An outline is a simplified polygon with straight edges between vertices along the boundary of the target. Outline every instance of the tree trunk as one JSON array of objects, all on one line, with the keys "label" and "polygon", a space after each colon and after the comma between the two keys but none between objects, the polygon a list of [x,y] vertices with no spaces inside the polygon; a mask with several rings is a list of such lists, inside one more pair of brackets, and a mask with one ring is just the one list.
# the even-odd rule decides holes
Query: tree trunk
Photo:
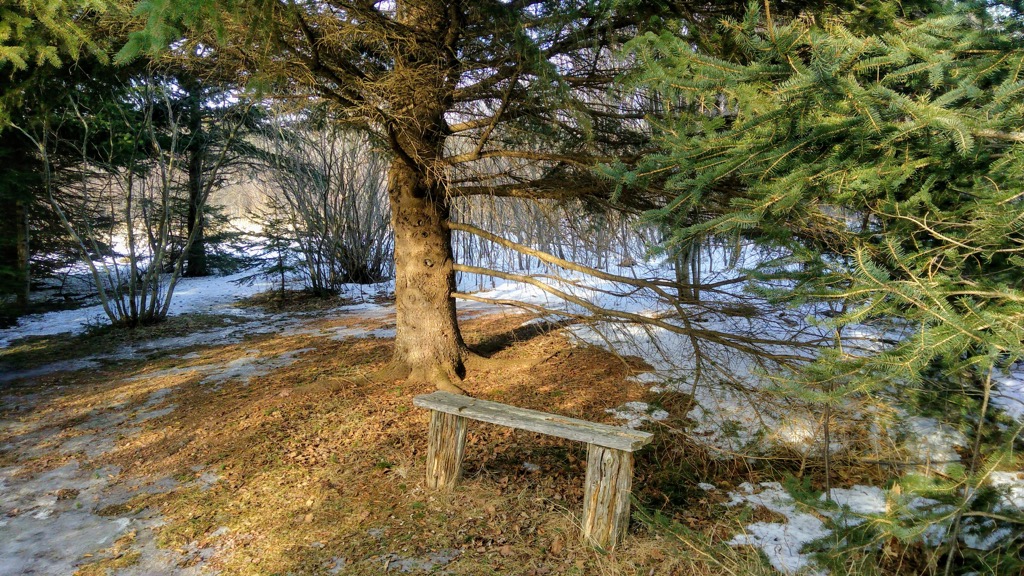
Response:
[{"label": "tree trunk", "polygon": [[690,269],[691,269],[689,260],[692,252],[689,248],[677,247],[673,255],[677,289],[677,295],[680,301],[692,301],[693,297],[691,289]]},{"label": "tree trunk", "polygon": [[30,259],[30,244],[29,208],[27,201],[17,201],[16,206],[16,228],[17,278],[18,282],[17,305],[23,311],[28,311],[31,288]]},{"label": "tree trunk", "polygon": [[191,151],[188,164],[188,190],[189,194],[187,218],[187,238],[195,235],[186,259],[185,277],[197,277],[209,275],[207,263],[204,233],[203,204],[203,185],[202,180],[203,154],[201,149]]},{"label": "tree trunk", "polygon": [[394,156],[389,172],[388,189],[394,238],[397,331],[392,369],[394,376],[433,383],[438,389],[456,393],[465,393],[458,385],[465,373],[464,360],[470,357],[459,330],[453,293],[455,288],[454,260],[448,223],[450,208],[445,186],[444,147],[448,126],[444,118],[458,82],[458,57],[452,47],[461,33],[458,4],[398,0],[395,4],[396,21],[416,32],[416,42],[406,42],[389,75],[393,86],[402,86],[391,103],[391,109],[401,112],[390,119],[387,129]]},{"label": "tree trunk", "polygon": [[395,376],[433,383],[439,389],[459,393],[464,392],[457,385],[464,375],[463,360],[468,353],[457,324],[455,301],[451,295],[455,287],[454,261],[451,245],[451,233],[447,226],[449,207],[443,191],[430,188],[425,177],[400,159],[395,159],[391,166],[389,176],[389,191],[392,224],[395,236],[396,310],[397,320],[394,363]]},{"label": "tree trunk", "polygon": [[14,310],[21,313],[27,312],[30,281],[28,270],[29,257],[28,244],[28,222],[27,203],[23,200],[5,198],[0,200],[0,214],[8,215],[0,224],[0,293],[15,296]]}]

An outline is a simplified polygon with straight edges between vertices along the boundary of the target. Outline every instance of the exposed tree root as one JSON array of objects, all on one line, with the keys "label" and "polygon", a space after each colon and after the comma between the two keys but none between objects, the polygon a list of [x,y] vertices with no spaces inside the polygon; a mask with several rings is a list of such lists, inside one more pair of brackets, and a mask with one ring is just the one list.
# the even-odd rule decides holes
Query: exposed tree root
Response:
[{"label": "exposed tree root", "polygon": [[407,362],[394,360],[382,369],[368,375],[370,379],[380,382],[390,382],[396,380],[406,380],[410,382],[426,382],[434,385],[437,390],[462,395],[470,395],[458,384],[463,380],[456,374],[451,374],[441,366],[436,364],[428,367],[413,368]]},{"label": "exposed tree root", "polygon": [[366,375],[368,379],[379,382],[386,382],[407,379],[411,373],[411,368],[407,363],[394,360],[380,369]]},{"label": "exposed tree root", "polygon": [[412,382],[423,382],[432,384],[438,390],[461,395],[470,395],[461,385],[466,371],[477,372],[487,372],[510,369],[515,370],[530,369],[548,360],[550,356],[542,357],[507,359],[486,357],[464,347],[460,352],[461,366],[446,367],[443,363],[432,363],[421,366],[415,366],[403,360],[394,360],[382,369],[368,375],[370,379],[381,382],[388,382],[396,380],[406,380]]},{"label": "exposed tree root", "polygon": [[440,391],[448,392],[454,394],[470,396],[470,394],[452,381],[452,379],[445,377],[438,377],[433,380],[435,387]]},{"label": "exposed tree root", "polygon": [[432,383],[438,390],[461,395],[468,395],[466,391],[455,382],[461,382],[461,378],[452,371],[446,370],[442,365],[434,364],[435,365],[426,366],[419,370],[414,369],[410,375],[409,380],[414,381],[422,381]]}]

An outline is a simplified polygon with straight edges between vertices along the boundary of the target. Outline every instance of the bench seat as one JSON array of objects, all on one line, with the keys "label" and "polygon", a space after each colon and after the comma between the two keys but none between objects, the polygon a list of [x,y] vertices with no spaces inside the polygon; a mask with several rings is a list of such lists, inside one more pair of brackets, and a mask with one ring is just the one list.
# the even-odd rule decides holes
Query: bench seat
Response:
[{"label": "bench seat", "polygon": [[548,435],[629,452],[637,450],[650,442],[653,437],[651,433],[577,419],[449,393],[440,391],[415,397],[413,402],[415,406],[498,425],[540,433]]}]

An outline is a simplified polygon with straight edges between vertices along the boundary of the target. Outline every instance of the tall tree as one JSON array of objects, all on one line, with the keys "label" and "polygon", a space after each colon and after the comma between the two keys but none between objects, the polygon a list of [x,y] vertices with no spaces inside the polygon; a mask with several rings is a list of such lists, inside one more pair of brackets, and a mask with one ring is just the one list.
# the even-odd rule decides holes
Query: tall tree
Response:
[{"label": "tall tree", "polygon": [[0,147],[0,163],[8,167],[0,173],[0,212],[6,215],[0,222],[0,295],[13,295],[16,309],[22,312],[29,306],[30,285],[29,263],[30,257],[29,221],[29,207],[40,183],[39,173],[31,169],[38,166],[34,154],[34,146],[19,134],[10,132],[3,134],[4,143]]},{"label": "tall tree", "polygon": [[686,15],[684,8],[672,2],[606,1],[471,2],[459,0],[434,0],[222,3],[212,0],[184,5],[159,0],[141,5],[151,20],[122,53],[123,58],[177,39],[174,24],[189,27],[194,41],[204,29],[218,35],[224,48],[249,69],[274,77],[294,90],[308,90],[332,103],[334,119],[376,132],[392,154],[388,182],[395,242],[397,336],[392,376],[432,381],[440,388],[456,391],[467,361],[474,359],[459,333],[453,297],[455,267],[448,224],[452,198],[481,194],[538,199],[596,198],[643,206],[646,199],[626,194],[613,198],[613,188],[588,171],[614,147],[620,154],[635,151],[646,139],[634,101],[607,94],[622,65],[610,51],[650,23]]},{"label": "tall tree", "polygon": [[[68,60],[77,60],[84,52],[98,62],[108,62],[108,57],[100,43],[93,40],[91,32],[99,16],[111,7],[109,0],[24,0],[3,4],[0,8],[0,74],[6,78],[0,90],[0,159],[5,167],[0,172],[0,213],[7,215],[0,224],[0,295],[14,294],[18,311],[24,312],[28,308],[30,291],[31,227],[41,180],[41,170],[34,145],[20,133],[12,128],[12,124],[24,125],[38,120],[46,106],[34,89],[62,74]],[[53,101],[60,94],[44,94],[44,100]]]},{"label": "tall tree", "polygon": [[[721,15],[735,13],[738,3],[693,3],[680,0],[641,1],[637,0],[401,0],[261,1],[245,3],[211,0],[184,3],[150,0],[139,5],[149,22],[119,55],[123,59],[179,41],[184,28],[190,41],[210,43],[214,39],[247,70],[274,79],[288,91],[308,91],[332,103],[334,120],[372,130],[392,154],[388,183],[395,242],[397,332],[392,376],[433,381],[439,388],[457,391],[467,361],[478,359],[465,346],[457,325],[453,294],[455,270],[466,268],[453,262],[449,218],[453,198],[480,195],[554,201],[587,198],[606,205],[649,207],[658,203],[635,188],[616,187],[590,170],[597,162],[635,154],[647,143],[646,99],[614,89],[614,82],[628,62],[615,57],[615,49],[644,29],[666,26],[697,33]],[[794,11],[813,2],[783,2],[783,11]]]},{"label": "tall tree", "polygon": [[211,274],[207,254],[206,222],[207,200],[210,192],[222,186],[232,169],[254,158],[256,150],[246,137],[258,126],[260,115],[251,103],[229,79],[195,71],[194,66],[203,61],[191,62],[178,58],[159,65],[165,82],[175,87],[168,96],[169,112],[175,116],[181,130],[181,153],[187,191],[184,237],[190,244],[186,255],[183,277],[199,277]]},{"label": "tall tree", "polygon": [[[117,90],[98,96],[81,91],[67,94],[66,103],[38,126],[22,132],[33,141],[43,162],[47,200],[90,271],[103,309],[113,323],[130,327],[162,321],[168,313],[173,294],[198,229],[182,238],[178,221],[192,201],[201,209],[217,181],[252,107],[242,98],[214,123],[208,117],[200,135],[187,122],[191,120],[188,93],[165,75],[149,73],[130,76]],[[190,184],[194,175],[188,170],[196,137],[220,133],[212,159],[204,157],[203,182],[196,199]],[[122,239],[127,253],[119,255],[117,261],[101,248],[103,242],[111,243]],[[110,225],[103,231],[90,223],[99,208]],[[213,144],[200,150],[209,155]]]}]

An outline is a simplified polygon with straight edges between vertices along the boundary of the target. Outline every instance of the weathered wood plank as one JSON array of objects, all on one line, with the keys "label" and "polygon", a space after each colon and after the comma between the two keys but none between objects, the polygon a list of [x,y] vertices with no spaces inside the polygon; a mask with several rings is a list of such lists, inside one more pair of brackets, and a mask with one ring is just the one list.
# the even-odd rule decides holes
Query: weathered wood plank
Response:
[{"label": "weathered wood plank", "polygon": [[413,401],[415,406],[495,424],[536,432],[627,452],[635,451],[650,442],[653,436],[649,433],[571,418],[438,391],[433,393],[414,397]]},{"label": "weathered wood plank", "polygon": [[588,447],[588,456],[582,525],[582,533],[584,540],[603,549],[611,550],[620,542],[627,532],[630,516],[630,500],[633,471],[633,458],[632,453],[591,444]]},{"label": "weathered wood plank", "polygon": [[426,467],[426,482],[429,489],[448,489],[453,488],[461,477],[467,426],[466,418],[432,410],[428,435],[428,447]]}]

